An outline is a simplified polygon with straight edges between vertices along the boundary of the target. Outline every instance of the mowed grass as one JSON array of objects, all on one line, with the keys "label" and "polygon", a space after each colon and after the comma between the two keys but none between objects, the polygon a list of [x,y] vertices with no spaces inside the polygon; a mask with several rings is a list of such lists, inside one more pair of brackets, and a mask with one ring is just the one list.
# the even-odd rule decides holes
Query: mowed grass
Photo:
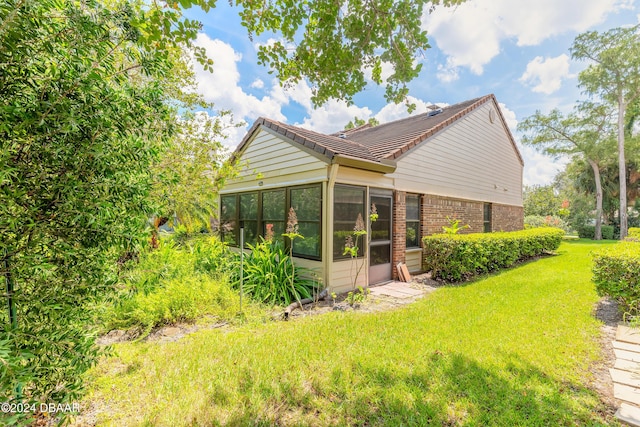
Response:
[{"label": "mowed grass", "polygon": [[201,331],[174,343],[128,343],[115,346],[115,356],[103,361],[93,373],[95,385],[89,399],[99,403],[98,425],[147,425],[170,426],[193,425],[430,425],[509,426],[604,425],[610,422],[596,393],[590,389],[589,365],[599,358],[598,338],[600,323],[591,315],[597,299],[591,280],[591,251],[603,244],[579,241],[563,243],[557,254],[463,286],[442,288],[421,300],[397,310],[375,313],[334,313],[292,321],[248,326],[234,329]]}]

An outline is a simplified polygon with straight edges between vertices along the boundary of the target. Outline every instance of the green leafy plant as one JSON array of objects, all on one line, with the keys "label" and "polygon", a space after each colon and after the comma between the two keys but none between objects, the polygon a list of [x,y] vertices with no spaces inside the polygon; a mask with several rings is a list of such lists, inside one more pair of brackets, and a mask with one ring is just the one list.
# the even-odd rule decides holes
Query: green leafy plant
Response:
[{"label": "green leafy plant", "polygon": [[461,230],[470,228],[470,225],[468,224],[462,226],[458,225],[460,224],[460,220],[447,216],[446,218],[449,223],[448,227],[444,226],[442,227],[444,232],[447,234],[452,234],[450,235],[458,234]]},{"label": "green leafy plant", "polygon": [[[345,241],[345,245],[343,255],[349,255],[352,259],[351,274],[353,278],[353,284],[352,289],[356,290],[358,278],[366,262],[364,255],[359,266],[358,263],[360,247],[359,246],[361,238],[364,244],[368,243],[365,237],[368,233],[362,215],[359,213],[356,220],[353,232],[347,235]],[[372,205],[369,217],[370,223],[377,221],[378,217],[377,209],[374,203]],[[355,268],[355,276],[353,271]]]},{"label": "green leafy plant", "polygon": [[640,309],[640,243],[632,241],[618,243],[613,246],[594,253],[593,260],[593,280],[596,286],[597,293],[601,296],[608,296],[619,302],[622,311],[636,318]]},{"label": "green leafy plant", "polygon": [[295,296],[296,300],[300,303],[300,299],[294,285],[295,273],[295,265],[293,262],[293,249],[295,238],[305,239],[299,232],[297,216],[294,208],[290,207],[288,214],[288,220],[285,232],[283,236],[289,239],[289,258],[291,266],[291,274],[289,280],[293,296]]},{"label": "green leafy plant", "polygon": [[564,230],[548,227],[513,232],[477,233],[460,235],[442,234],[423,237],[424,263],[424,269],[432,272],[434,278],[457,281],[480,273],[484,273],[508,267],[518,261],[556,250],[559,246],[564,235]]},{"label": "green leafy plant", "polygon": [[357,290],[348,292],[347,296],[345,300],[351,307],[353,307],[358,304],[360,304],[367,300],[367,299],[370,294],[370,289],[365,289],[359,285]]}]

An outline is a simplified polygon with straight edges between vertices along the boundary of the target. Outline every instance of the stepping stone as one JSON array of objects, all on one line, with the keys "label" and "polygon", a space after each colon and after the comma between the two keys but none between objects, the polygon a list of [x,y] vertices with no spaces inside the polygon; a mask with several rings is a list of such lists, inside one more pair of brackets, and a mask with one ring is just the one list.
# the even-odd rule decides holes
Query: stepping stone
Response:
[{"label": "stepping stone", "polygon": [[619,370],[632,372],[637,373],[640,375],[640,363],[628,360],[620,359],[616,359],[615,363],[614,368]]},{"label": "stepping stone", "polygon": [[614,398],[636,405],[640,405],[640,389],[622,384],[614,383]]},{"label": "stepping stone", "polygon": [[616,418],[633,426],[640,427],[640,408],[630,405],[626,403],[622,403],[620,407],[617,411],[615,415]]},{"label": "stepping stone", "polygon": [[617,349],[640,353],[640,345],[632,343],[626,342],[616,341],[612,342],[614,349]]},{"label": "stepping stone", "polygon": [[626,385],[640,389],[640,375],[632,372],[615,369],[609,369],[610,374],[612,379],[614,383],[617,383]]},{"label": "stepping stone", "polygon": [[614,352],[616,356],[617,359],[622,359],[630,361],[639,362],[640,362],[640,354],[636,352],[633,352],[614,348]]},{"label": "stepping stone", "polygon": [[628,326],[619,325],[616,332],[616,341],[622,341],[636,344],[640,344],[640,329],[627,327]]}]

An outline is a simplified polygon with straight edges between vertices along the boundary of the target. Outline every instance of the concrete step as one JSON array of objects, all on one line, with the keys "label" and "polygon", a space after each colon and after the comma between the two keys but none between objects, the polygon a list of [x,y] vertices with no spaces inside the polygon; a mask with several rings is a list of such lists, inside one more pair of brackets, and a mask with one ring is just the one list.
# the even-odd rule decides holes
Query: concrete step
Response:
[{"label": "concrete step", "polygon": [[640,354],[638,353],[614,348],[614,352],[617,359],[621,359],[636,362],[640,362]]},{"label": "concrete step", "polygon": [[618,341],[617,340],[612,342],[613,348],[638,353],[640,353],[640,345],[632,343],[620,341]]},{"label": "concrete step", "polygon": [[636,405],[640,405],[640,389],[630,386],[618,383],[614,383],[614,398]]},{"label": "concrete step", "polygon": [[614,368],[619,370],[632,372],[640,375],[640,363],[632,361],[621,359],[616,359],[615,363]]},{"label": "concrete step", "polygon": [[616,332],[616,340],[636,344],[640,344],[640,329],[635,328],[631,328],[627,326],[619,325]]},{"label": "concrete step", "polygon": [[620,370],[616,369],[609,369],[610,374],[612,379],[614,383],[617,383],[626,385],[640,389],[640,375],[627,371]]},{"label": "concrete step", "polygon": [[630,405],[626,403],[622,403],[620,407],[615,414],[616,418],[622,421],[627,423],[632,426],[640,427],[640,409],[636,406]]}]

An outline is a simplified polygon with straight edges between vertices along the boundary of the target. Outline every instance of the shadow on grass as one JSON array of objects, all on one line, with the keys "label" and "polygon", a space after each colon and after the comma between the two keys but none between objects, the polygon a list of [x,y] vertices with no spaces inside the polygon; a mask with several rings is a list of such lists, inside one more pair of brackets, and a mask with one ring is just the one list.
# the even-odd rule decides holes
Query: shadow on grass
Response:
[{"label": "shadow on grass", "polygon": [[[503,371],[490,370],[465,356],[457,354],[444,355],[437,352],[404,374],[397,367],[381,365],[371,367],[359,362],[353,362],[350,371],[346,367],[336,368],[321,386],[300,393],[300,387],[261,387],[252,387],[253,396],[245,396],[244,411],[226,420],[225,425],[348,425],[371,426],[404,425],[428,426],[489,425],[506,426],[607,425],[606,410],[593,392],[581,386],[553,379],[533,366],[511,358]],[[271,401],[268,411],[251,406],[250,402],[260,402]]]}]

